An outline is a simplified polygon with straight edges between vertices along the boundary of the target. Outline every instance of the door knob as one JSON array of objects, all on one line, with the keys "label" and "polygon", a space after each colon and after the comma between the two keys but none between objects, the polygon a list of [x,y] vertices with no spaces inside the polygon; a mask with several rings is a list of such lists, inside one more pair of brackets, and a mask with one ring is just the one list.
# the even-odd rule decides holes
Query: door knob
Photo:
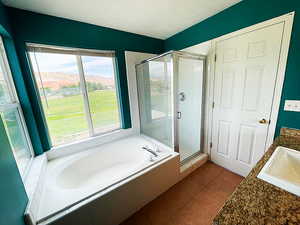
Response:
[{"label": "door knob", "polygon": [[260,125],[261,124],[265,124],[269,122],[267,120],[263,118],[264,119],[259,120]]}]

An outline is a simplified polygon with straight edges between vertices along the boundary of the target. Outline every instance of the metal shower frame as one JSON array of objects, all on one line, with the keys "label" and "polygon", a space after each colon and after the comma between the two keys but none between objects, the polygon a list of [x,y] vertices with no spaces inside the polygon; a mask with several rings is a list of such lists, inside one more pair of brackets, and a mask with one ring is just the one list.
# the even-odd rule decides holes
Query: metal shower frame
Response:
[{"label": "metal shower frame", "polygon": [[[204,55],[192,53],[184,51],[176,51],[172,50],[164,53],[157,56],[152,57],[148,59],[144,60],[134,66],[136,67],[154,60],[164,57],[168,55],[171,55],[171,60],[173,67],[172,76],[172,84],[171,95],[173,100],[171,103],[172,107],[173,127],[172,132],[173,144],[172,148],[177,152],[179,153],[179,143],[178,138],[179,134],[178,127],[178,120],[176,116],[176,115],[178,111],[178,101],[177,94],[174,92],[177,90],[178,86],[178,59],[181,57],[191,59],[195,59],[202,60],[203,62],[203,79],[202,83],[205,84],[205,77],[206,69],[207,57]],[[200,148],[198,152],[190,156],[186,159],[181,162],[182,164],[198,155],[201,151],[203,144],[204,138],[200,131]],[[205,96],[205,92],[203,87],[202,96],[202,103],[204,102]],[[202,132],[203,129],[203,118],[204,118],[202,115],[201,121],[200,128]],[[202,114],[203,115],[204,115],[204,106],[203,108],[201,103],[201,108]],[[140,110],[139,108],[139,113],[141,113]],[[140,121],[141,119],[141,114],[140,116]],[[138,88],[138,83],[137,86]],[[138,98],[139,100],[139,95]]]}]

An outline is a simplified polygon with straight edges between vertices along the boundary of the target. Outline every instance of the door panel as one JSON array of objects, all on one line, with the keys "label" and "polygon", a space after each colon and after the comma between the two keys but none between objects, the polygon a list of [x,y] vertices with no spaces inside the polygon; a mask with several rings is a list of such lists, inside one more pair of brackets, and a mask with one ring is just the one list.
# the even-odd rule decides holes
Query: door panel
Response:
[{"label": "door panel", "polygon": [[181,114],[181,118],[178,121],[178,140],[180,156],[180,160],[182,161],[200,151],[201,135],[201,122],[202,118],[201,111],[202,102],[203,80],[203,76],[204,62],[203,60],[180,57],[178,59],[178,97],[177,104],[178,110]]},{"label": "door panel", "polygon": [[248,164],[248,165],[251,164],[251,161],[253,153],[253,146],[254,142],[255,132],[256,127],[247,125],[241,124],[239,133],[239,137],[237,151],[237,155],[236,160]]},{"label": "door panel", "polygon": [[244,86],[243,95],[242,110],[245,111],[257,111],[259,102],[259,98],[261,94],[261,90],[262,84],[261,80],[262,78],[264,68],[260,66],[257,67],[247,68],[246,69],[245,73]]},{"label": "door panel", "polygon": [[267,146],[265,146],[269,125],[269,123],[258,123],[262,119],[269,121],[270,117],[277,72],[282,36],[284,24],[282,23],[274,25],[233,37],[216,43],[216,52],[217,56],[215,73],[214,96],[215,106],[213,112],[212,158],[213,161],[241,175],[246,176],[263,154]]},{"label": "door panel", "polygon": [[233,71],[224,71],[222,74],[221,94],[221,98],[220,100],[222,108],[227,109],[233,108],[232,107],[233,93],[234,85],[234,81],[235,75]]},{"label": "door panel", "polygon": [[223,156],[228,158],[229,156],[229,146],[231,122],[225,121],[219,121],[218,139],[218,147],[217,149],[218,153],[223,155]]}]

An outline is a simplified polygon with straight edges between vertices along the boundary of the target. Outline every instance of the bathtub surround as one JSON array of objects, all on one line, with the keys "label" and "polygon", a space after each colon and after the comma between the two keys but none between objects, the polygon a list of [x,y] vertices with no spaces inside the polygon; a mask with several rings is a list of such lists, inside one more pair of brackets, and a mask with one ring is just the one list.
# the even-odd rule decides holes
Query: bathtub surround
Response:
[{"label": "bathtub surround", "polygon": [[[96,193],[99,193],[114,185],[155,164],[171,156],[171,151],[163,152],[161,154],[157,153],[157,157],[154,157],[150,154],[142,150],[143,146],[150,145],[143,138],[135,137],[130,137],[103,145],[100,147],[76,154],[53,160],[48,162],[43,196],[42,201],[43,208],[39,209],[38,221],[42,221],[54,214],[72,206],[81,201],[88,198]],[[100,159],[104,161],[99,164]]]},{"label": "bathtub surround", "polygon": [[27,194],[29,201],[26,208],[24,215],[24,219],[26,224],[33,225],[37,220],[37,213],[42,206],[41,206],[41,202],[40,200],[42,196],[46,176],[44,175],[46,174],[48,158],[46,154],[42,154],[42,155],[35,157],[35,158],[31,165],[31,168],[24,183],[24,184]]},{"label": "bathtub surround", "polygon": [[244,225],[251,224],[255,225],[266,224],[274,224],[283,225],[285,224],[296,225],[300,224],[300,197],[299,197],[260,179],[257,176],[265,164],[278,146],[281,146],[294,149],[300,151],[300,130],[289,129],[283,128],[281,131],[281,135],[275,140],[273,144],[245,179],[237,188],[233,195],[228,199],[222,209],[214,220],[214,225],[228,225],[235,224]]},{"label": "bathtub surround", "polygon": [[[150,140],[139,135],[135,135],[101,145],[92,149],[62,157],[48,157],[48,153],[38,156],[33,165],[34,170],[31,178],[26,184],[30,184],[28,191],[30,197],[30,201],[26,211],[26,221],[31,222],[28,224],[67,224],[75,220],[77,225],[86,224],[86,218],[91,218],[90,224],[99,224],[112,225],[119,224],[139,209],[180,180],[179,163],[179,158],[178,153],[176,153],[164,145],[156,144]],[[157,157],[142,149],[143,146],[148,146],[152,149],[156,149],[154,145],[158,147]],[[127,208],[119,207],[128,196],[131,197],[126,200]],[[111,218],[110,210],[113,210],[115,214],[114,218]],[[101,164],[98,163],[102,160]]]}]

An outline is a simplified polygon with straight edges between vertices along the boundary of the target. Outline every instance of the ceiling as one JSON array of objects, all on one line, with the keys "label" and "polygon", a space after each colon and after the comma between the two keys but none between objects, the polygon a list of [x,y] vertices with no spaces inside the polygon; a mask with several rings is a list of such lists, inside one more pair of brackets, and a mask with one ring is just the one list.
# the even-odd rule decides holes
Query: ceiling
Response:
[{"label": "ceiling", "polygon": [[61,17],[88,23],[112,28],[125,31],[157,38],[165,39],[209,17],[214,15],[223,10],[241,1],[242,0],[83,0],[1,0],[5,5],[13,7],[49,15]]}]

